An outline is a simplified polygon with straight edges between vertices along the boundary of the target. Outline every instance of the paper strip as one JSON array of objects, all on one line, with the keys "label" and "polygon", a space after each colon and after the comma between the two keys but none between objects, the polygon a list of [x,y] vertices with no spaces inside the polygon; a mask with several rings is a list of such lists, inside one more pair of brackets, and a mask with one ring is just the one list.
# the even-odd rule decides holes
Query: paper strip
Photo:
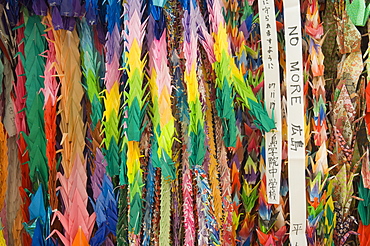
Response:
[{"label": "paper strip", "polygon": [[264,67],[264,91],[265,105],[270,118],[273,113],[276,127],[276,131],[266,132],[265,137],[266,174],[267,189],[268,203],[273,204],[279,204],[280,190],[281,165],[282,147],[281,113],[281,102],[279,64],[278,55],[277,34],[275,16],[275,7],[274,0],[259,0],[258,4],[260,20],[260,27],[262,46],[262,55]]},{"label": "paper strip", "polygon": [[290,240],[292,246],[300,246],[307,245],[306,236],[306,206],[305,173],[305,149],[304,126],[304,113],[303,74],[302,51],[301,31],[300,4],[299,0],[288,0],[284,2],[284,22],[285,34],[286,56],[286,76],[287,98],[287,114],[288,136],[288,170],[289,192],[290,218]]}]

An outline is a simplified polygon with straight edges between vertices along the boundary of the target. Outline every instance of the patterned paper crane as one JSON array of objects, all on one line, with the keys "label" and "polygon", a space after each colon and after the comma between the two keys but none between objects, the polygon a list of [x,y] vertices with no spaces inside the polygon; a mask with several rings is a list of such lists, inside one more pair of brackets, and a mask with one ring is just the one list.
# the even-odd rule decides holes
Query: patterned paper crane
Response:
[{"label": "patterned paper crane", "polygon": [[[189,182],[188,179],[192,171],[197,181],[198,191],[196,195],[196,200],[199,224],[198,243],[202,245],[207,244],[219,245],[219,228],[216,222],[213,209],[213,203],[207,199],[211,196],[211,189],[209,185],[208,177],[205,173],[203,166],[206,150],[204,147],[205,141],[205,133],[204,118],[200,95],[200,88],[197,76],[198,68],[197,64],[198,54],[197,50],[198,40],[196,32],[197,28],[197,19],[200,15],[198,7],[193,1],[184,1],[183,4],[185,12],[182,20],[184,28],[184,42],[183,51],[185,59],[185,68],[184,79],[187,89],[187,100],[189,107],[189,112],[190,120],[188,128],[189,133],[189,138],[188,149],[190,153],[189,158],[189,166],[184,167],[185,171],[186,181]],[[184,207],[184,220],[190,222],[186,224],[188,230],[186,240],[191,245],[192,233],[194,227],[192,215],[192,211],[188,210],[191,199],[188,191],[183,194],[187,196],[187,207]],[[189,183],[185,183],[184,191],[189,190]]]}]

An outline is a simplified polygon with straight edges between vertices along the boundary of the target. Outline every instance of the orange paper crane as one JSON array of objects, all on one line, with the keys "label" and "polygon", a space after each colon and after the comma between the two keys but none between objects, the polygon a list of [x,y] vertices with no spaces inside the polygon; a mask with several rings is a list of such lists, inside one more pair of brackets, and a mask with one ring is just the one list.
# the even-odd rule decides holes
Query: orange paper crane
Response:
[{"label": "orange paper crane", "polygon": [[[7,139],[7,135],[5,131],[4,127],[1,121],[0,122],[0,181],[1,179],[0,186],[0,215],[2,215],[1,211],[4,209],[6,192],[7,191],[7,187],[8,167],[8,156]],[[6,219],[0,217],[0,227],[1,225],[1,219]],[[0,241],[1,243],[1,238]]]},{"label": "orange paper crane", "polygon": [[89,244],[81,227],[79,227],[76,235],[73,241],[72,246],[88,246]]},{"label": "orange paper crane", "polygon": [[82,112],[81,101],[84,93],[81,83],[80,59],[78,47],[79,41],[76,30],[72,31],[61,30],[55,31],[53,28],[54,42],[56,53],[57,72],[60,78],[61,84],[60,112],[61,116],[60,128],[62,133],[62,138],[61,142],[62,148],[62,165],[64,173],[58,172],[57,177],[61,185],[57,189],[60,193],[65,208],[63,212],[55,210],[52,225],[57,216],[65,230],[63,234],[59,230],[54,230],[49,237],[57,233],[65,246],[73,245],[72,244],[80,226],[87,240],[90,238],[95,220],[95,213],[89,214],[87,210],[88,196],[87,197],[86,186],[87,179],[86,172],[85,159],[83,155],[83,151],[85,146],[85,128],[82,119]]},{"label": "orange paper crane", "polygon": [[59,112],[61,116],[60,129],[62,133],[61,145],[64,147],[61,151],[62,155],[62,164],[66,177],[68,178],[73,167],[75,158],[78,157],[83,163],[84,161],[83,150],[85,146],[85,138],[84,140],[85,127],[82,118],[82,111],[81,102],[84,92],[81,83],[81,76],[79,50],[78,49],[79,39],[76,31],[72,31],[59,30],[54,32],[56,55],[56,60],[58,64],[57,68],[57,72],[60,77],[61,84],[60,91],[61,96],[60,99]]}]

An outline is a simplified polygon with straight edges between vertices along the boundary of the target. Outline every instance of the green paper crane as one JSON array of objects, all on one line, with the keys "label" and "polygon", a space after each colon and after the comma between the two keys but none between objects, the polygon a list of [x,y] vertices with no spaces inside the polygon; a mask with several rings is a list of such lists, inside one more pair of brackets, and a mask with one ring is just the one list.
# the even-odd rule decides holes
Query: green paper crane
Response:
[{"label": "green paper crane", "polygon": [[43,35],[45,28],[39,16],[34,15],[26,17],[25,29],[24,33],[25,37],[24,41],[25,45],[25,57],[23,62],[25,71],[26,81],[25,87],[27,91],[26,106],[26,111],[29,134],[28,136],[24,136],[26,141],[30,159],[29,164],[31,181],[32,181],[34,190],[37,190],[39,184],[43,184],[45,190],[47,190],[48,176],[48,170],[46,154],[46,139],[44,129],[44,112],[43,108],[44,100],[44,96],[39,90],[44,87],[44,80],[41,76],[44,74],[45,58],[40,55],[46,50],[46,41]]}]

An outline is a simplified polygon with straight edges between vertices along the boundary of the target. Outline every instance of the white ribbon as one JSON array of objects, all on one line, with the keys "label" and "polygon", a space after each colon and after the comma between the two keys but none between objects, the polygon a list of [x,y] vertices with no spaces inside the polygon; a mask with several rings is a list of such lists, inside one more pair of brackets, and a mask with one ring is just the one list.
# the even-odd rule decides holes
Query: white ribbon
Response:
[{"label": "white ribbon", "polygon": [[288,170],[289,192],[290,218],[290,241],[292,246],[300,246],[307,245],[306,234],[306,192],[305,169],[305,148],[304,125],[304,94],[303,73],[302,50],[301,23],[301,19],[300,4],[299,0],[284,0],[284,21],[285,35],[286,57],[286,76],[287,98],[287,116],[288,138]]},{"label": "white ribbon", "polygon": [[280,180],[281,174],[282,144],[281,109],[280,75],[279,70],[278,48],[275,14],[275,5],[274,0],[260,0],[258,1],[262,50],[262,55],[264,67],[264,95],[266,108],[270,118],[274,113],[274,118],[276,126],[276,131],[266,132],[265,137],[266,174],[267,196],[269,204],[280,204]]}]

